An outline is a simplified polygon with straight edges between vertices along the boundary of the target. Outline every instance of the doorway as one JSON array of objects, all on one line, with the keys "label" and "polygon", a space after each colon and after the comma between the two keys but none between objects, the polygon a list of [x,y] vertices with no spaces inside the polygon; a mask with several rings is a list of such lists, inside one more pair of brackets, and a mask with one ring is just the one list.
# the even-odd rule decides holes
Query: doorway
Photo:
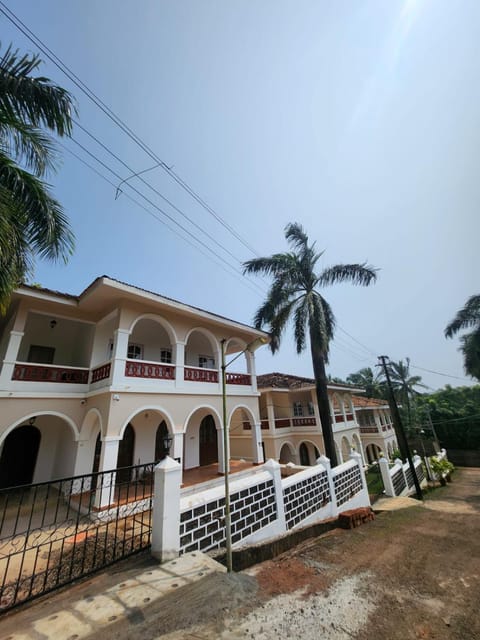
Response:
[{"label": "doorway", "polygon": [[199,431],[199,462],[200,466],[211,464],[218,461],[218,448],[217,431],[214,420],[212,415],[208,415],[202,419]]},{"label": "doorway", "polygon": [[32,425],[25,425],[16,428],[6,438],[0,460],[0,488],[19,486],[32,483],[34,473],[40,444],[41,436],[39,429]]}]

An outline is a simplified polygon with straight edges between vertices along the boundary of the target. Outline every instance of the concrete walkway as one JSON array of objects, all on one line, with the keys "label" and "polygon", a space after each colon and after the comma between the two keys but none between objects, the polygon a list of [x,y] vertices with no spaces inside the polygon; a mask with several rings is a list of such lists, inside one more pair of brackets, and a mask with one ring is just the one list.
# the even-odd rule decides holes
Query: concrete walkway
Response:
[{"label": "concrete walkway", "polygon": [[1,622],[0,640],[43,640],[49,638],[56,640],[79,640],[90,636],[98,638],[113,624],[124,618],[126,625],[139,623],[145,619],[145,610],[153,605],[157,601],[181,587],[196,582],[211,574],[225,572],[225,568],[208,556],[198,552],[193,552],[161,565],[155,564],[139,573],[138,567],[110,575],[103,575],[103,586],[98,576],[75,586],[71,586],[52,597],[46,596],[29,607],[25,607],[6,616]]}]

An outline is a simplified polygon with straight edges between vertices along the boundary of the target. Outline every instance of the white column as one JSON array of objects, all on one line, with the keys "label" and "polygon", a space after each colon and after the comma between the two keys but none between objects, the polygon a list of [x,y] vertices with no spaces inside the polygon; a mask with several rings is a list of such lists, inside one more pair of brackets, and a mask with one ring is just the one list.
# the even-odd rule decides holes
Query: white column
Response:
[{"label": "white column", "polygon": [[251,378],[251,384],[252,390],[255,394],[257,391],[256,370],[255,361],[255,357],[254,353],[246,352],[247,364],[247,370]]},{"label": "white column", "polygon": [[269,392],[267,395],[266,401],[267,407],[267,412],[269,431],[273,432],[275,429],[275,411],[272,398],[272,394]]},{"label": "white column", "polygon": [[115,439],[107,437],[102,443],[102,447],[99,468],[99,472],[103,472],[98,477],[94,503],[96,508],[103,508],[114,502],[114,497],[118,451],[120,439],[118,438]]},{"label": "white column", "polygon": [[323,455],[317,459],[317,464],[320,464],[324,466],[327,472],[327,476],[328,480],[330,497],[331,513],[332,518],[338,516],[338,509],[332,472],[331,466],[330,459]]},{"label": "white column", "polygon": [[24,335],[23,331],[12,330],[9,335],[9,339],[3,364],[0,375],[0,387],[3,389],[7,388],[11,382],[15,364],[18,358],[18,354],[22,338]]},{"label": "white column", "polygon": [[178,557],[180,546],[180,490],[182,471],[181,466],[168,456],[154,468],[154,488],[151,551],[152,555],[161,562],[167,561]]},{"label": "white column", "polygon": [[180,457],[181,462],[181,466],[183,466],[183,458],[184,452],[183,454],[184,444],[184,434],[181,432],[174,432],[173,434],[172,453],[171,457],[175,459]]},{"label": "white column", "polygon": [[251,433],[252,441],[252,451],[253,455],[252,457],[254,464],[262,464],[264,461],[263,451],[262,444],[261,423],[256,423],[252,425]]},{"label": "white column", "polygon": [[174,356],[175,366],[175,387],[183,387],[184,385],[185,350],[185,342],[177,342],[175,346],[175,352]]},{"label": "white column", "polygon": [[125,364],[127,359],[127,355],[129,336],[129,331],[124,329],[117,329],[114,333],[114,340],[111,379],[112,386],[118,386],[119,384],[124,382],[125,376]]}]

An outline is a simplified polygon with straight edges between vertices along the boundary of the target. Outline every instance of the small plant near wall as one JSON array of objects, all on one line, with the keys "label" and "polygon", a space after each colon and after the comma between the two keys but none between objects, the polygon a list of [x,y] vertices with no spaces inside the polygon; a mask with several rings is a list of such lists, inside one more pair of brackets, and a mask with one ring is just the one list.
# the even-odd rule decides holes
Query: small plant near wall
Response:
[{"label": "small plant near wall", "polygon": [[455,469],[454,465],[445,458],[440,459],[435,456],[431,456],[430,459],[430,466],[433,472],[438,478],[442,486],[445,486],[446,482],[451,482],[451,475]]},{"label": "small plant near wall", "polygon": [[390,455],[391,460],[402,459],[401,451],[397,448],[392,451],[391,456]]}]

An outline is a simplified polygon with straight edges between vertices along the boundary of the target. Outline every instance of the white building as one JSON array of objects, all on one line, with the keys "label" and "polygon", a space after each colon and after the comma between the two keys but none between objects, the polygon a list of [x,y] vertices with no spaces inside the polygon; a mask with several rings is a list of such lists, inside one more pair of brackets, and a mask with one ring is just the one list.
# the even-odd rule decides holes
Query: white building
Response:
[{"label": "white building", "polygon": [[[321,424],[318,408],[314,379],[279,373],[272,373],[257,376],[257,383],[260,393],[260,409],[262,436],[266,458],[272,458],[284,463],[291,462],[306,466],[314,464],[319,455],[325,453]],[[347,385],[331,383],[328,387],[334,439],[339,464],[348,459],[352,449],[363,455],[359,427],[356,418],[351,394],[363,390]]]},{"label": "white building", "polygon": [[389,406],[386,400],[353,396],[353,403],[360,428],[360,433],[364,455],[366,462],[371,463],[378,459],[381,453],[387,458],[391,459],[393,451],[398,449],[397,439],[394,429]]},{"label": "white building", "polygon": [[[184,470],[218,461],[218,471],[223,472],[221,360],[221,341],[225,340],[227,358],[242,352],[250,342],[267,334],[245,325],[136,287],[103,276],[98,278],[78,296],[23,285],[14,292],[7,315],[0,320],[0,487],[38,482],[159,460],[162,450],[162,436],[166,431],[174,438],[170,455],[180,461]],[[232,430],[231,455],[258,463],[263,462],[254,357],[248,350],[236,361],[234,370],[227,373],[227,415]]]}]

